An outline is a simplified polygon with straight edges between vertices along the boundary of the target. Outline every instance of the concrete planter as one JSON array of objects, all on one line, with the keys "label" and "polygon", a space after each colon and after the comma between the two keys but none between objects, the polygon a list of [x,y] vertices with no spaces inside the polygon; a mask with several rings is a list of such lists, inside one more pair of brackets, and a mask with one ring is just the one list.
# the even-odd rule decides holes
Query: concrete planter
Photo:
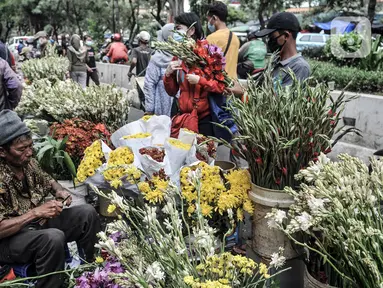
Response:
[{"label": "concrete planter", "polygon": [[308,271],[307,266],[305,266],[304,277],[304,288],[337,288],[337,287],[322,283],[314,278],[315,277],[312,277]]}]

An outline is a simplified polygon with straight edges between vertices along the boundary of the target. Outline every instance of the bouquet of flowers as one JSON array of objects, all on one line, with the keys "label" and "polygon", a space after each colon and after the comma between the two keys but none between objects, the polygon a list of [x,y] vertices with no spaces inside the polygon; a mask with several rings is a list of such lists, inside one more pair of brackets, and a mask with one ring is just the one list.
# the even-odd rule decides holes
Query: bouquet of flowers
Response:
[{"label": "bouquet of flowers", "polygon": [[[218,47],[214,45],[210,45],[206,40],[197,40],[197,42],[190,38],[185,36],[182,42],[178,42],[170,38],[168,42],[156,42],[155,45],[156,49],[168,52],[184,62],[189,70],[189,73],[193,73],[197,75],[202,76],[208,80],[218,82],[218,86],[222,93],[226,87],[231,86],[233,82],[229,77],[225,71],[226,59],[222,50]],[[178,33],[176,30],[174,33]]]},{"label": "bouquet of flowers", "polygon": [[[296,175],[297,179],[303,181],[298,191],[289,187],[284,190],[294,197],[295,204],[291,206],[288,215],[283,211],[276,209],[268,215],[270,228],[283,230],[296,244],[310,248],[310,260],[313,253],[321,255],[324,262],[329,264],[339,275],[337,283],[329,283],[338,287],[360,287],[380,287],[383,283],[383,261],[381,256],[383,252],[383,220],[381,206],[383,195],[383,160],[371,159],[372,173],[369,173],[369,168],[360,160],[345,154],[339,156],[339,162],[332,162],[322,153],[316,162],[310,162],[309,167],[301,171]],[[312,261],[309,266],[315,277],[317,272],[323,271],[323,267],[317,267],[320,261]],[[295,238],[296,232],[301,232],[308,236],[304,242]]]},{"label": "bouquet of flowers", "polygon": [[331,138],[343,128],[337,127],[345,104],[356,97],[347,98],[343,92],[334,100],[325,84],[318,84],[312,88],[306,81],[298,81],[293,71],[286,71],[293,80],[292,86],[282,87],[279,83],[275,86],[270,65],[264,74],[264,78],[262,83],[252,79],[248,81],[248,100],[246,103],[232,96],[228,107],[239,130],[240,137],[235,138],[231,147],[240,155],[248,161],[253,183],[264,188],[275,189],[282,189],[286,186],[295,187],[296,183],[294,176],[298,171],[307,166],[310,161],[316,159],[321,152],[330,153],[332,145]]},{"label": "bouquet of flowers", "polygon": [[[251,214],[254,212],[254,207],[248,195],[251,188],[250,176],[247,170],[234,170],[224,175],[217,166],[210,166],[203,162],[201,162],[196,165],[184,167],[181,171],[180,176],[180,180],[182,196],[185,202],[187,214],[191,216],[195,213],[197,208],[196,204],[198,201],[200,211],[203,216],[210,220],[212,226],[218,228],[221,234],[227,230],[227,219],[228,215],[226,213],[229,209],[233,214],[234,222],[243,221],[245,211]],[[190,182],[191,177],[196,174],[201,188],[200,192],[196,189],[196,185]]]},{"label": "bouquet of flowers", "polygon": [[62,122],[66,119],[79,118],[90,121],[94,123],[104,123],[112,132],[127,123],[129,108],[129,103],[121,90],[112,85],[91,86],[86,89],[82,89],[79,85],[71,80],[51,82],[47,79],[35,80],[32,85],[28,86],[24,89],[22,98],[16,110],[21,115],[31,115],[52,122]]},{"label": "bouquet of flowers", "polygon": [[[113,192],[107,195],[100,191],[96,190],[101,196],[109,198],[113,209],[119,209],[125,219],[108,224],[106,232],[100,232],[98,236],[100,240],[96,246],[101,249],[102,253],[97,259],[99,269],[105,270],[103,262],[112,259],[120,271],[101,275],[97,279],[100,284],[105,277],[119,288],[148,287],[221,287],[225,288],[262,287],[267,279],[270,283],[273,277],[283,271],[283,269],[272,275],[273,268],[279,269],[283,266],[285,259],[277,252],[270,266],[259,264],[243,256],[235,256],[216,249],[217,243],[214,229],[210,227],[200,213],[198,199],[196,203],[196,219],[193,227],[190,227],[188,222],[177,209],[178,205],[177,198],[183,201],[179,189],[170,183],[163,190],[163,207],[145,205],[141,208]],[[190,181],[195,187],[197,195],[202,192],[197,175],[203,172],[199,171],[190,176]],[[92,279],[92,272],[87,272],[77,279],[77,288],[83,283],[89,283]],[[161,186],[159,178],[154,181]],[[186,230],[189,237],[183,237]],[[194,239],[187,243],[187,239]]]},{"label": "bouquet of flowers", "polygon": [[82,157],[83,159],[85,149],[91,145],[95,141],[99,139],[109,144],[111,134],[107,129],[104,124],[96,124],[92,122],[85,120],[77,118],[63,120],[63,123],[55,123],[50,126],[50,130],[49,135],[52,135],[53,138],[60,140],[68,137],[66,144],[66,151],[74,161],[77,167]]},{"label": "bouquet of flowers", "polygon": [[55,51],[55,46],[51,46],[47,47],[48,56],[38,59],[32,59],[23,63],[21,68],[27,84],[31,84],[38,80],[42,79],[46,79],[51,82],[61,81],[65,79],[65,75],[69,69],[69,60],[65,57],[59,57]]}]

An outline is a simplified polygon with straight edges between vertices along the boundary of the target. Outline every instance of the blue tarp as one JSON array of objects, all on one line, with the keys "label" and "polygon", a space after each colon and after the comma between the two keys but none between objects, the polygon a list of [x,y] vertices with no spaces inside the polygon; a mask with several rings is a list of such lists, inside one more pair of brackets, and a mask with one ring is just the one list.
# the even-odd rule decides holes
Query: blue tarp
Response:
[{"label": "blue tarp", "polygon": [[339,20],[333,20],[333,21],[322,23],[318,22],[314,22],[314,25],[318,27],[323,30],[330,30],[335,27],[338,32],[343,34],[344,33],[348,33],[354,30],[356,26],[355,23],[352,23]]}]

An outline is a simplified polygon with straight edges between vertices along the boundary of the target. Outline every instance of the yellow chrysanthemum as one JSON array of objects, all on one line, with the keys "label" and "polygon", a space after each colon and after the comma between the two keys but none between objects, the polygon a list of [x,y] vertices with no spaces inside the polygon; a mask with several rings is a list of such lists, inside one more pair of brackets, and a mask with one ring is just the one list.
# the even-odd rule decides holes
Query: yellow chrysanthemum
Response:
[{"label": "yellow chrysanthemum", "polygon": [[191,146],[190,144],[183,143],[183,142],[177,139],[168,139],[168,143],[173,146],[183,150],[190,150]]},{"label": "yellow chrysanthemum", "polygon": [[153,117],[153,115],[146,115],[141,118],[141,119],[145,121],[147,121]]},{"label": "yellow chrysanthemum", "polygon": [[126,136],[123,136],[123,139],[140,139],[149,137],[152,135],[149,133],[139,133],[135,134]]}]

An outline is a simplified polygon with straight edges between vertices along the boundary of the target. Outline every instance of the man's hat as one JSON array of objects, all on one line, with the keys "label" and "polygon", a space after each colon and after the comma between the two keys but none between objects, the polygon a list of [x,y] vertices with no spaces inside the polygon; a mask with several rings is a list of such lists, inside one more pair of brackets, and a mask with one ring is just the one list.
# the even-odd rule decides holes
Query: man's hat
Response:
[{"label": "man's hat", "polygon": [[29,129],[26,125],[15,112],[7,109],[0,111],[0,146],[5,144],[20,136],[31,132]]},{"label": "man's hat", "polygon": [[34,36],[34,40],[38,40],[38,39],[43,37],[47,38],[47,33],[44,31],[41,31],[37,32]]},{"label": "man's hat", "polygon": [[264,37],[278,30],[287,30],[297,32],[301,31],[299,22],[295,15],[291,13],[287,12],[282,12],[280,13],[274,14],[269,20],[267,26],[267,28],[259,31],[255,34],[258,37]]}]

